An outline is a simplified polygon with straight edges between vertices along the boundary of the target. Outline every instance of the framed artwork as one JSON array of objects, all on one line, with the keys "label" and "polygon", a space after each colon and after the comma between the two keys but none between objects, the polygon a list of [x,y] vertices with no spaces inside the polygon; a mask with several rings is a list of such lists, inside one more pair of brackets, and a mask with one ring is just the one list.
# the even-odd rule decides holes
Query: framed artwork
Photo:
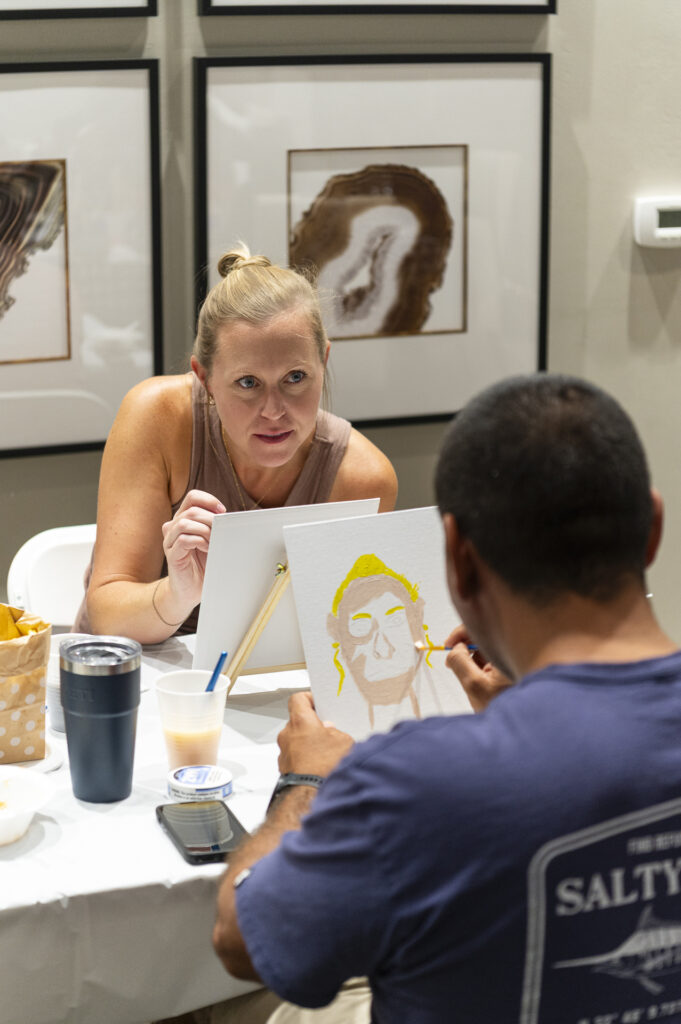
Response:
[{"label": "framed artwork", "polygon": [[358,14],[419,13],[454,13],[551,14],[556,12],[556,0],[370,0],[366,2],[346,2],[342,0],[302,0],[296,4],[286,0],[270,0],[266,2],[245,2],[241,0],[198,0],[198,10],[200,15],[259,14],[313,14],[336,13]]},{"label": "framed artwork", "polygon": [[162,370],[158,105],[157,61],[151,60],[0,65],[0,453],[4,455],[102,446],[124,394],[138,381]]},{"label": "framed artwork", "polygon": [[218,279],[217,259],[240,239],[278,264],[309,268],[317,276],[326,328],[332,343],[330,365],[332,411],[359,423],[451,415],[477,390],[510,373],[529,372],[545,367],[547,290],[550,56],[489,54],[196,59],[196,225],[198,301]]},{"label": "framed artwork", "polygon": [[62,18],[81,17],[146,16],[157,16],[157,0],[92,0],[3,0],[0,9],[0,19]]}]

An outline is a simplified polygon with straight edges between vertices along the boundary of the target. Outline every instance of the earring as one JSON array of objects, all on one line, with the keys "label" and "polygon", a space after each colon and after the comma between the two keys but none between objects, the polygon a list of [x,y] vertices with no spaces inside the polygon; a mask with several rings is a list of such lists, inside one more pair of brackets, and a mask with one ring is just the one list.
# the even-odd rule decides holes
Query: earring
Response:
[{"label": "earring", "polygon": [[212,406],[216,405],[215,404],[215,400],[214,397],[211,393],[207,391],[208,400],[208,404]]}]

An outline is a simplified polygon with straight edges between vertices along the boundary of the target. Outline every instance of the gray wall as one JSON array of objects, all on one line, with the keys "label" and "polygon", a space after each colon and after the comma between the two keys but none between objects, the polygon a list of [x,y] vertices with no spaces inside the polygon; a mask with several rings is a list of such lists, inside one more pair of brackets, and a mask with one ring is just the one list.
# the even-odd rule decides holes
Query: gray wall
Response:
[{"label": "gray wall", "polygon": [[[655,480],[668,504],[667,528],[661,555],[650,576],[656,605],[666,627],[681,641],[681,622],[676,599],[681,541],[681,477],[674,438],[681,430],[681,404],[677,399],[681,365],[681,250],[639,250],[631,239],[631,208],[635,194],[681,193],[681,65],[677,59],[681,32],[681,4],[676,0],[560,0],[556,16],[424,15],[326,16],[197,18],[195,0],[160,0],[158,18],[0,22],[0,61],[157,56],[161,61],[162,162],[165,365],[168,373],[182,369],[193,333],[193,211],[191,61],[193,55],[551,51],[554,55],[549,368],[581,374],[610,389],[631,411],[648,448]],[[0,597],[13,553],[29,535],[52,526],[94,520],[99,455],[86,453],[0,460]],[[432,503],[431,477],[442,428],[439,424],[376,428],[366,433],[393,459],[400,481],[399,508]]]}]

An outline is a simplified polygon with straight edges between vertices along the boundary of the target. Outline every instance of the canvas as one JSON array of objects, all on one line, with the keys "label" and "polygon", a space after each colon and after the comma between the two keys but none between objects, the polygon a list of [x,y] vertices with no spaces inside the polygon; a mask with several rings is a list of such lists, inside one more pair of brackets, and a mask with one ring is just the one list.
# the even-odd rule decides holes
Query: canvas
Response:
[{"label": "canvas", "polygon": [[460,619],[449,597],[445,578],[444,533],[436,508],[423,508],[349,520],[284,527],[284,536],[308,671],[318,715],[360,740],[374,731],[388,731],[398,720],[471,711],[470,704],[458,680],[446,666],[444,651],[416,649],[417,641],[429,647],[442,644]]},{"label": "canvas", "polygon": [[[365,516],[378,510],[379,498],[351,501],[231,512],[215,516],[213,520],[197,629],[193,668],[212,670],[222,649],[229,651],[228,664],[260,609],[274,581],[277,564],[285,561],[286,553],[282,531],[283,525],[350,516]],[[291,591],[289,586],[262,632],[245,668],[245,672],[304,667],[304,654]]]}]

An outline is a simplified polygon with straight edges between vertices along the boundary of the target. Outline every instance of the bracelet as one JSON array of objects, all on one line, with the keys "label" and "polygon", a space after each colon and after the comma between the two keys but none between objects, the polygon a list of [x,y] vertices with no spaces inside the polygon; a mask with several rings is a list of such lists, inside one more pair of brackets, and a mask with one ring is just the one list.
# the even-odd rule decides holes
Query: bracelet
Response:
[{"label": "bracelet", "polygon": [[161,621],[166,625],[174,628],[181,625],[184,619],[177,623],[168,622],[161,614],[156,604],[156,594],[159,587],[165,577],[161,577],[157,582],[152,593],[152,607]]}]

